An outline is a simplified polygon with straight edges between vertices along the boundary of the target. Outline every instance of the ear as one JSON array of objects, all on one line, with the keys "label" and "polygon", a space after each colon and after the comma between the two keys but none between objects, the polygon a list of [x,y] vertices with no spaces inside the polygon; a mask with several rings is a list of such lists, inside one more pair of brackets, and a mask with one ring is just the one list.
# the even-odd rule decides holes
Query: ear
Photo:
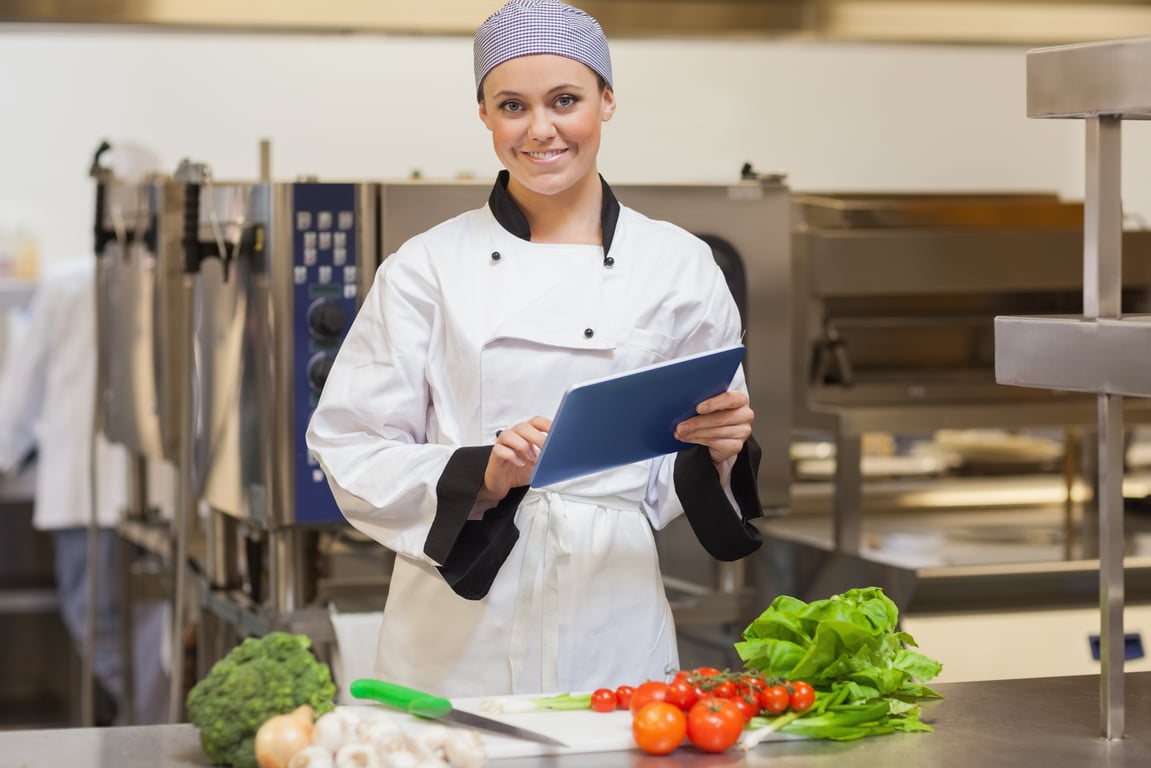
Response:
[{"label": "ear", "polygon": [[489,131],[492,130],[492,127],[489,114],[486,108],[486,100],[480,102],[478,108],[478,113],[481,120],[485,125]]},{"label": "ear", "polygon": [[606,122],[610,120],[614,114],[616,107],[613,89],[609,88],[605,88],[601,96],[602,106],[602,121]]}]

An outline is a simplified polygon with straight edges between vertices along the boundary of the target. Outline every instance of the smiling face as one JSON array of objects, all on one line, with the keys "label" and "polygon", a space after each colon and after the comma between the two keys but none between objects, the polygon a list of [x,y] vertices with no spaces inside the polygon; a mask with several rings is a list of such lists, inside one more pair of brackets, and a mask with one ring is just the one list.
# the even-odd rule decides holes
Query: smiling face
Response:
[{"label": "smiling face", "polygon": [[483,81],[479,115],[491,133],[496,154],[510,174],[509,191],[516,197],[533,194],[550,196],[599,188],[597,160],[602,124],[611,118],[615,108],[614,96],[610,88],[604,88],[596,74],[584,64],[562,56],[544,54],[519,57],[507,61],[492,69]]}]

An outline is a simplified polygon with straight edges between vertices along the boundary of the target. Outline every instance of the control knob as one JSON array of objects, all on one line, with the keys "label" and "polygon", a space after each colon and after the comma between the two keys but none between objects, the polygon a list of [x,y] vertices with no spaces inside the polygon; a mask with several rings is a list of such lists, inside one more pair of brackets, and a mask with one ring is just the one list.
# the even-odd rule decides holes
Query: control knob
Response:
[{"label": "control knob", "polygon": [[310,309],[308,315],[308,325],[313,335],[322,339],[331,339],[338,338],[345,328],[347,317],[345,310],[339,303],[332,301],[317,301]]},{"label": "control knob", "polygon": [[334,363],[334,356],[330,354],[321,353],[314,356],[309,362],[307,371],[308,381],[312,390],[318,393],[322,391],[324,385],[329,375]]}]

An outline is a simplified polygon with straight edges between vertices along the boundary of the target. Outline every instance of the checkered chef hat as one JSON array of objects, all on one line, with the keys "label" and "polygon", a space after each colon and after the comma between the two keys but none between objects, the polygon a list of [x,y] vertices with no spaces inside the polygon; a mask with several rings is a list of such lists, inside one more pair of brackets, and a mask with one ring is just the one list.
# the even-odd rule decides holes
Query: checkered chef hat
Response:
[{"label": "checkered chef hat", "polygon": [[510,0],[505,5],[490,16],[477,30],[474,40],[474,67],[477,92],[484,78],[492,69],[510,59],[532,54],[553,54],[573,59],[582,63],[604,78],[608,85],[612,86],[612,69],[607,41],[598,22],[585,12],[557,0]]}]

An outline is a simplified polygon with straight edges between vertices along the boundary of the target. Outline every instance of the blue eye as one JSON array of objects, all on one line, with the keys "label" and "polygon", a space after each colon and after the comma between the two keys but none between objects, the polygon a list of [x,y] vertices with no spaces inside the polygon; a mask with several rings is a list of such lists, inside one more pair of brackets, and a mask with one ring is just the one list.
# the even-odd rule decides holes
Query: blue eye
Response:
[{"label": "blue eye", "polygon": [[524,107],[520,102],[512,100],[503,102],[500,106],[500,109],[507,112],[516,113],[523,111]]},{"label": "blue eye", "polygon": [[567,108],[575,105],[579,100],[574,96],[565,94],[557,98],[556,103],[557,106],[563,108]]}]

